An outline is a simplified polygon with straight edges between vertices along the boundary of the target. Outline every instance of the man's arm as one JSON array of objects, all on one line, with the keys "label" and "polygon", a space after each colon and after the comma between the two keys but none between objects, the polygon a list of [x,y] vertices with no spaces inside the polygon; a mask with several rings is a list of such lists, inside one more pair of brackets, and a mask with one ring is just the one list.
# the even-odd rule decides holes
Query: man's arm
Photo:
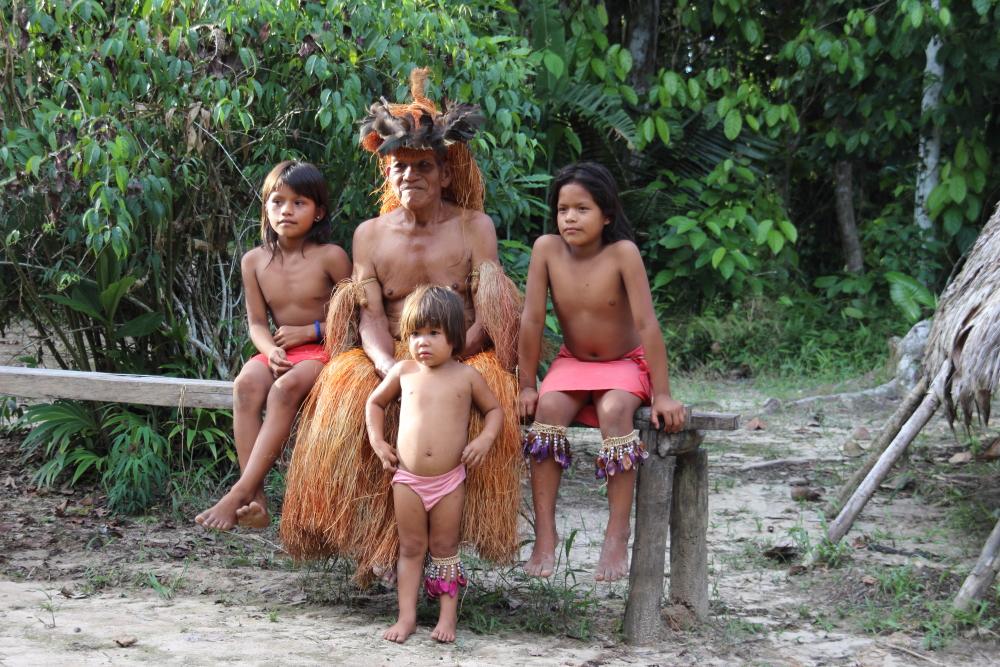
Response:
[{"label": "man's arm", "polygon": [[359,329],[363,350],[373,363],[379,375],[384,378],[395,363],[394,350],[394,341],[389,330],[388,318],[385,313],[382,294],[372,259],[372,253],[375,240],[369,229],[374,221],[369,220],[358,227],[354,234],[353,247],[354,260],[353,278],[356,283],[360,284],[368,303],[361,310]]},{"label": "man's arm", "polygon": [[366,403],[366,425],[371,446],[382,463],[385,470],[395,471],[398,460],[398,456],[394,447],[385,440],[384,429],[385,410],[389,403],[399,397],[401,389],[399,367],[397,366],[388,373],[384,379],[372,393]]},{"label": "man's arm", "polygon": [[[471,222],[472,270],[476,271],[482,262],[491,261],[499,263],[496,232],[492,219],[484,214],[477,214]],[[467,358],[481,351],[486,345],[488,339],[482,325],[480,313],[476,309],[474,321],[466,332],[466,344],[461,356]],[[470,300],[474,300],[474,295],[469,293]]]}]

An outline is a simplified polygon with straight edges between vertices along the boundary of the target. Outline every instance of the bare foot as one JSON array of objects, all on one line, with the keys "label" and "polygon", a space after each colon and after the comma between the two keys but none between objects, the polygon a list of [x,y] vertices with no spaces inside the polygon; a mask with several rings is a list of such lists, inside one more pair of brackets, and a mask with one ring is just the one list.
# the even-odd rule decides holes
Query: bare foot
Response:
[{"label": "bare foot", "polygon": [[554,535],[549,539],[536,537],[531,556],[524,566],[525,573],[530,576],[541,577],[547,577],[551,576],[554,570],[555,562],[555,550],[558,540],[558,536]]},{"label": "bare foot", "polygon": [[242,527],[258,529],[266,528],[270,526],[271,518],[265,506],[258,500],[254,500],[236,511],[237,522]]},{"label": "bare foot", "polygon": [[383,639],[401,644],[405,642],[408,638],[415,631],[416,625],[412,622],[407,622],[399,621],[383,633]]},{"label": "bare foot", "polygon": [[212,507],[197,515],[195,519],[196,523],[206,528],[225,531],[229,530],[235,526],[237,521],[237,510],[245,505],[251,499],[241,496],[235,490],[231,490]]},{"label": "bare foot", "polygon": [[456,637],[456,631],[457,619],[455,615],[449,615],[447,619],[443,613],[436,626],[431,633],[431,637],[439,642],[447,643],[454,642]]},{"label": "bare foot", "polygon": [[621,537],[606,535],[594,577],[595,581],[611,582],[619,580],[628,574],[628,557],[627,552],[628,534]]}]

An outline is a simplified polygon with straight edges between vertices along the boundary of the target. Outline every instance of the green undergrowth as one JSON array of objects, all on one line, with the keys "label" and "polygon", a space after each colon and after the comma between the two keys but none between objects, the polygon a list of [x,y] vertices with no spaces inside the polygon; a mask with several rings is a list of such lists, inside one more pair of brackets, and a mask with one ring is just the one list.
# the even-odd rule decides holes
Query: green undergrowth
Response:
[{"label": "green undergrowth", "polygon": [[665,337],[673,367],[681,371],[732,378],[751,378],[768,384],[836,383],[873,372],[884,373],[889,355],[889,338],[906,334],[906,325],[895,321],[864,323],[831,312],[814,297],[802,293],[794,306],[781,300],[754,299],[728,304],[715,304],[699,314],[677,317],[666,322]]}]

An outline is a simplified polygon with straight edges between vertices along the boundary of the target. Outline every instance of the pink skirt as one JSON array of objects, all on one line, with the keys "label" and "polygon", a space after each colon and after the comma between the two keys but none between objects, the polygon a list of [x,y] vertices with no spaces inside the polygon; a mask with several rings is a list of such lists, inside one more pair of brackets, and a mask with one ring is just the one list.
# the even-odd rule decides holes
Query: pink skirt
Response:
[{"label": "pink skirt", "polygon": [[[649,404],[652,395],[650,374],[641,345],[619,359],[604,361],[583,361],[573,356],[566,347],[562,345],[556,358],[552,363],[539,389],[539,396],[551,391],[602,391],[614,389],[627,391],[642,399],[644,404]],[[596,410],[592,402],[588,402],[577,415],[575,421],[589,426],[598,427],[598,423]]]}]

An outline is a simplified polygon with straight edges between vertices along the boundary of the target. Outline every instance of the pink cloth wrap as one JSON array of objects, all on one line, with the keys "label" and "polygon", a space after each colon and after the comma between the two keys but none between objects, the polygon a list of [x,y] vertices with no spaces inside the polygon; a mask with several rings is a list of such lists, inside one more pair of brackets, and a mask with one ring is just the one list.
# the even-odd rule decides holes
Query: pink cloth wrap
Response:
[{"label": "pink cloth wrap", "polygon": [[[329,361],[329,357],[322,344],[314,343],[308,343],[286,350],[286,357],[290,363],[294,365],[307,360],[315,360],[325,364]],[[252,360],[259,361],[269,367],[268,357],[261,353],[252,356]]]},{"label": "pink cloth wrap", "polygon": [[[627,391],[639,397],[645,404],[649,404],[652,394],[651,379],[642,346],[637,347],[619,359],[603,361],[584,361],[577,358],[563,345],[544,378],[539,389],[539,396],[551,391],[599,391],[615,389]],[[595,406],[592,401],[586,404],[576,416],[575,421],[593,427],[599,427]]]},{"label": "pink cloth wrap", "polygon": [[415,475],[398,468],[392,479],[391,484],[403,484],[412,489],[422,501],[425,511],[430,511],[439,501],[457,488],[466,478],[466,470],[464,463],[448,472],[441,475],[429,477]]}]

